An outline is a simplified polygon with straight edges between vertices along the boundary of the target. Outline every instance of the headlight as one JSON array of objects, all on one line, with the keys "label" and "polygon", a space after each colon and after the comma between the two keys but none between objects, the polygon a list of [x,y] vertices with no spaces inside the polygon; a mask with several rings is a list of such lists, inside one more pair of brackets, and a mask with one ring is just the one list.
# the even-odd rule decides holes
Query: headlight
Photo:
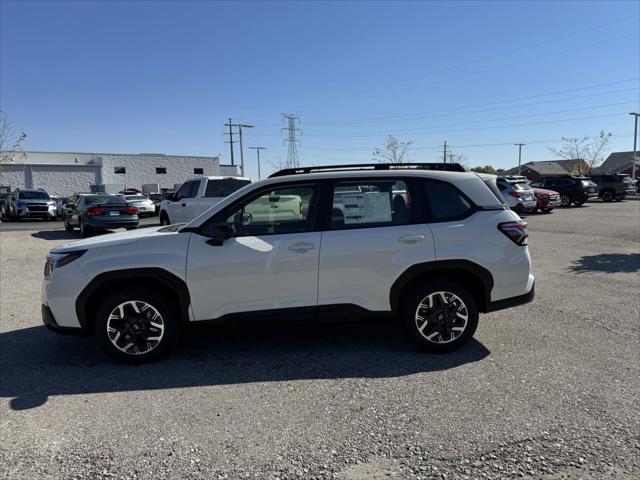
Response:
[{"label": "headlight", "polygon": [[63,253],[48,253],[47,260],[45,265],[44,274],[44,278],[49,279],[56,268],[62,267],[81,257],[87,250],[78,250],[73,252]]}]

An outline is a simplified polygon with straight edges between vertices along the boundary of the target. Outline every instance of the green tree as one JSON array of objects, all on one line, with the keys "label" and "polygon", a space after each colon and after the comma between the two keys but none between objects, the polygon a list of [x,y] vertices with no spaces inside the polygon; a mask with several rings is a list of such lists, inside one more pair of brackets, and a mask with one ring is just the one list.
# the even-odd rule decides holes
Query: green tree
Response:
[{"label": "green tree", "polygon": [[484,165],[486,166],[480,166],[472,168],[470,170],[478,173],[495,174],[496,174],[497,170],[493,167],[489,165]]}]

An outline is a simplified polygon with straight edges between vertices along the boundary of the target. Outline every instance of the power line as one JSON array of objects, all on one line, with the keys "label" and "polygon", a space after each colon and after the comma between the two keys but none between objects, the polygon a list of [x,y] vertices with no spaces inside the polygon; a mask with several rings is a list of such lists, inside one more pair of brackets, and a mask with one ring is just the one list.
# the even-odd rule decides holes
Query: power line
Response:
[{"label": "power line", "polygon": [[299,142],[296,138],[296,133],[302,135],[302,130],[296,127],[296,122],[300,124],[300,118],[294,115],[282,113],[283,121],[287,120],[287,127],[280,130],[287,132],[287,138],[284,142],[288,145],[287,160],[287,164],[289,168],[295,168],[299,167],[299,164],[297,148]]}]

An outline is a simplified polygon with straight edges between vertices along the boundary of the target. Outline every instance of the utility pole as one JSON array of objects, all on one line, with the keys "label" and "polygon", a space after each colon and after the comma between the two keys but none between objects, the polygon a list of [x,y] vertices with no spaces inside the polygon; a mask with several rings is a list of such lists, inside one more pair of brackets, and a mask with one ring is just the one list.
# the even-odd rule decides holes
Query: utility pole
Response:
[{"label": "utility pole", "polygon": [[300,123],[299,117],[295,116],[296,115],[282,113],[283,121],[287,120],[287,127],[282,128],[281,131],[286,131],[288,136],[284,143],[288,145],[287,162],[287,166],[290,168],[295,168],[299,167],[297,147],[299,142],[296,138],[297,132],[301,135],[303,133],[301,129],[296,128],[296,123]]},{"label": "utility pole", "polygon": [[232,120],[233,119],[229,118],[229,122],[225,124],[224,125],[224,126],[229,128],[229,132],[224,134],[229,136],[229,141],[225,141],[225,143],[229,143],[230,145],[230,155],[231,165],[235,165],[234,160],[234,155],[233,144],[236,143],[233,139],[233,127],[237,125],[232,124]]},{"label": "utility pole", "polygon": [[247,148],[256,150],[257,156],[258,176],[258,180],[262,179],[261,178],[260,163],[260,150],[264,150],[268,149],[266,147],[254,146],[250,146]]},{"label": "utility pole", "polygon": [[521,167],[522,151],[522,147],[526,145],[527,144],[521,143],[516,143],[515,146],[518,146],[518,174],[520,177],[521,173]]},{"label": "utility pole", "polygon": [[635,182],[636,178],[636,172],[637,150],[637,146],[638,124],[638,118],[640,115],[640,113],[636,112],[629,113],[635,117],[634,122],[634,142],[633,153],[632,174],[632,178]]},{"label": "utility pole", "polygon": [[447,143],[445,139],[444,144],[444,148],[443,163],[446,163],[447,161]]},{"label": "utility pole", "polygon": [[453,162],[455,155],[452,151],[450,154],[449,152],[449,163],[453,163]]},{"label": "utility pole", "polygon": [[238,129],[239,133],[240,158],[240,166],[241,176],[244,176],[244,160],[243,156],[242,129],[245,128],[253,128],[253,125],[241,124],[237,124]]}]

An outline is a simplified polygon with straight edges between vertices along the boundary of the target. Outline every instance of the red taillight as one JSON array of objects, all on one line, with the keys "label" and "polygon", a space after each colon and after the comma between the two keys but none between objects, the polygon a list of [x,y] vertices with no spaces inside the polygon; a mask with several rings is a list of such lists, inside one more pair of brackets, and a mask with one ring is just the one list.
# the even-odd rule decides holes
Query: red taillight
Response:
[{"label": "red taillight", "polygon": [[138,208],[134,207],[127,207],[123,209],[123,213],[129,215],[138,215],[139,211]]},{"label": "red taillight", "polygon": [[522,193],[518,191],[512,191],[508,194],[514,197],[518,198],[522,196]]},{"label": "red taillight", "polygon": [[105,210],[104,208],[100,207],[90,207],[85,212],[87,216],[93,216],[100,215],[104,214]]},{"label": "red taillight", "polygon": [[506,222],[498,224],[498,229],[515,243],[519,245],[523,246],[528,244],[528,236],[527,223],[520,221],[515,221],[513,222]]}]

